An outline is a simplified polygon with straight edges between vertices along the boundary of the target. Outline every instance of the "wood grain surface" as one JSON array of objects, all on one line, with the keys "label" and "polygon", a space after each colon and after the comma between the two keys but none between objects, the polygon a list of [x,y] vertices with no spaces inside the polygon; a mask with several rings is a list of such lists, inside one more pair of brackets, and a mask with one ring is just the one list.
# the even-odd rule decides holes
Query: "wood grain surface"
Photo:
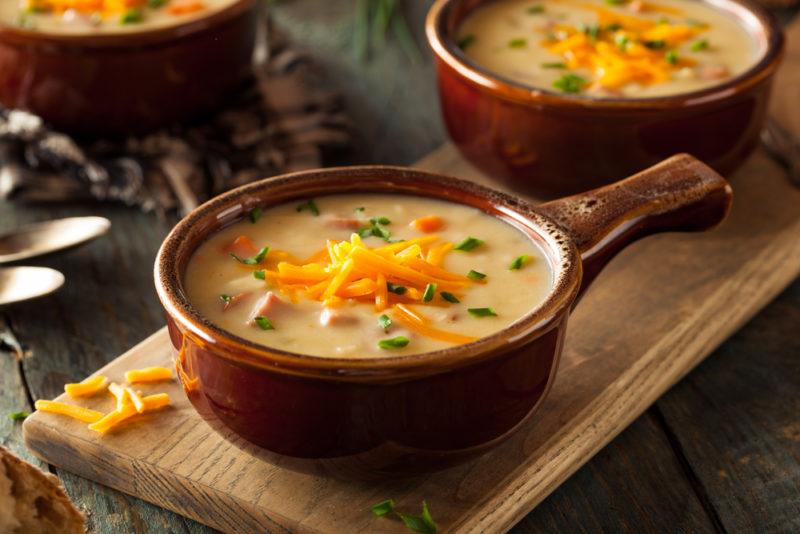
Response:
[{"label": "wood grain surface", "polygon": [[[800,281],[792,286],[646,412],[515,527],[514,532],[668,531],[673,532],[800,532],[800,432],[798,426],[800,375],[800,341],[796,326],[800,320]],[[170,224],[120,207],[98,207],[94,205],[20,206],[0,202],[0,230],[26,222],[67,215],[100,214],[113,220],[112,232],[105,238],[80,249],[34,262],[60,269],[68,276],[64,290],[46,299],[0,310],[0,407],[5,413],[30,407],[30,397],[54,397],[65,381],[79,380],[164,323],[152,289],[150,267],[159,242]],[[357,117],[360,149],[341,162],[406,163],[442,140],[428,64],[408,65],[391,49],[356,75],[357,63],[349,59],[349,4],[300,0],[279,5],[275,15],[297,42],[306,42],[326,65],[332,86],[344,90]],[[52,466],[77,504],[87,512],[90,532],[178,532],[209,533],[211,528]],[[773,102],[776,115],[800,135],[800,24],[790,31],[790,47]],[[451,483],[459,507],[462,494],[474,502],[493,488],[480,488],[481,480],[461,471],[440,482],[415,481],[396,490],[389,485],[373,489],[374,499],[402,496],[404,509],[418,511],[418,497]],[[323,500],[317,509],[315,497],[330,489],[304,478],[295,490],[301,498],[291,509],[308,514],[303,526],[310,531],[327,512],[334,518],[331,501]],[[738,184],[749,180],[754,188],[777,167],[759,154],[734,180],[738,206],[743,200]],[[625,360],[631,347],[618,341],[626,332],[612,331],[581,350],[615,355],[605,365],[617,368],[617,350]],[[21,441],[20,425],[0,416],[0,441],[31,460]],[[628,258],[651,246],[647,240],[625,254],[600,278],[593,292],[605,292],[605,283],[625,274]],[[396,524],[341,524],[339,530],[388,531]],[[693,280],[702,289],[733,273],[724,269]],[[645,315],[643,323],[656,320],[655,328],[677,327],[687,311],[677,310],[674,323]],[[613,295],[603,313],[614,314],[632,295]],[[650,264],[661,272],[646,275],[664,286],[670,282],[669,268]],[[749,242],[770,231],[760,222],[746,234]],[[411,15],[415,29],[425,12],[425,1]],[[434,516],[443,523],[439,513],[450,502],[431,502]],[[346,511],[361,515],[361,502],[346,503]],[[538,442],[531,437],[514,445],[528,450]],[[570,347],[577,336],[578,314],[571,325]],[[712,327],[730,316],[726,313],[708,320]],[[589,295],[576,314],[588,313]],[[768,186],[762,195],[782,195]],[[771,217],[768,210],[756,210],[756,216]],[[444,169],[445,173],[458,174],[458,167]]]},{"label": "wood grain surface", "polygon": [[[227,532],[255,531],[260,529],[319,532],[394,530],[403,528],[365,512],[371,503],[393,496],[403,509],[416,510],[424,498],[446,531],[483,532],[508,529],[645,410],[653,402],[778,293],[800,272],[800,191],[790,188],[782,170],[759,152],[733,179],[737,199],[729,221],[709,234],[658,236],[638,243],[625,252],[601,275],[573,315],[561,367],[552,391],[539,414],[506,443],[467,465],[401,483],[362,484],[295,473],[250,457],[214,432],[196,415],[176,383],[167,389],[176,403],[171,410],[144,419],[110,436],[100,437],[78,422],[37,412],[24,423],[27,447],[47,462],[173,510]],[[99,371],[118,381],[126,369],[155,364],[170,365],[170,350],[163,330]],[[486,183],[492,183],[467,166],[452,147],[446,146],[421,162],[420,167],[447,172]],[[109,409],[110,399],[95,400]],[[164,389],[152,385],[146,392]]]}]

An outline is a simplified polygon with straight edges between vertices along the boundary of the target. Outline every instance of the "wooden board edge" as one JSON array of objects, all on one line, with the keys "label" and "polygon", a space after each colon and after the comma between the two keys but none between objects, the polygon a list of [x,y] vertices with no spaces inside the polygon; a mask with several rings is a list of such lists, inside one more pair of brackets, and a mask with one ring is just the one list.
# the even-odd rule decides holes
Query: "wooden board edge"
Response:
[{"label": "wooden board edge", "polygon": [[[800,273],[800,241],[794,237],[800,234],[800,221],[793,225],[795,232],[785,232],[781,240],[773,242],[741,267],[738,272],[745,274],[743,284],[739,278],[730,277],[677,329],[665,336],[631,367],[606,388],[596,399],[573,419],[575,423],[543,444],[539,449],[556,451],[534,463],[522,473],[516,472],[509,477],[507,486],[476,506],[458,523],[452,526],[454,532],[476,534],[489,531],[506,532],[627,427],[663,394],[688,373],[791,283]],[[715,324],[724,325],[703,340],[695,333],[702,325],[701,318],[712,314],[721,319]],[[739,287],[738,296],[744,290],[751,298],[731,300],[732,289]],[[579,457],[577,462],[564,461],[564,455]],[[633,389],[643,392],[640,397],[630,399]],[[781,265],[782,269],[771,269],[771,265]]]}]

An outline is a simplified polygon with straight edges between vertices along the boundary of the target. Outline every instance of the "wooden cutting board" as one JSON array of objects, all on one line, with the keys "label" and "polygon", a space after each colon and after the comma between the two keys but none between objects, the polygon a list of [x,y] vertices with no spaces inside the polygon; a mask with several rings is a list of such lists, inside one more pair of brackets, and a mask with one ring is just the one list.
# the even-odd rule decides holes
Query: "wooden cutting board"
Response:
[{"label": "wooden cutting board", "polygon": [[[378,501],[393,497],[401,510],[417,513],[424,498],[443,531],[475,533],[505,531],[527,513],[752,316],[800,273],[800,190],[790,186],[783,170],[760,150],[731,178],[735,193],[734,208],[726,224],[711,233],[663,235],[647,239],[626,250],[599,277],[573,315],[557,379],[540,412],[505,443],[480,458],[447,471],[402,482],[357,483],[298,473],[252,458],[211,430],[196,414],[176,382],[142,387],[145,392],[167,391],[175,405],[157,415],[145,416],[108,436],[100,437],[75,420],[37,412],[24,422],[26,445],[42,460],[228,532],[408,532],[396,521],[374,518],[366,509]],[[790,49],[776,88],[774,110],[798,134],[800,129],[800,26],[791,30]],[[97,372],[120,382],[126,369],[155,365],[171,366],[172,355],[166,331],[162,329]],[[420,162],[417,166],[497,186],[465,162],[451,145],[446,145]],[[109,398],[86,403],[103,410],[112,409]]]}]

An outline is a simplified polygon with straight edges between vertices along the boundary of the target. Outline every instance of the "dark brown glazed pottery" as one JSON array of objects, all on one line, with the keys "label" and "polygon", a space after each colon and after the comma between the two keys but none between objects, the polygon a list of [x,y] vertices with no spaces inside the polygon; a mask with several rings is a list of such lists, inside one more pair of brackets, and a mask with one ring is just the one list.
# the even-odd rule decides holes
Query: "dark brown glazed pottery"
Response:
[{"label": "dark brown glazed pottery", "polygon": [[489,175],[507,181],[512,188],[545,197],[559,196],[599,186],[642,169],[672,154],[689,152],[720,172],[728,173],[735,169],[757,145],[760,131],[764,123],[773,75],[783,53],[784,39],[779,23],[763,8],[746,0],[703,0],[735,17],[754,35],[763,54],[760,60],[745,72],[719,85],[698,91],[663,97],[643,98],[600,98],[583,95],[568,95],[544,89],[537,89],[507,80],[475,64],[465,56],[455,43],[453,36],[463,19],[487,0],[437,0],[429,12],[426,25],[427,36],[436,58],[441,107],[449,135],[465,157]]},{"label": "dark brown glazed pottery", "polygon": [[[732,199],[729,184],[715,172],[689,155],[681,154],[624,181],[597,190],[537,206],[469,182],[407,168],[375,166],[337,168],[296,173],[249,184],[214,199],[195,210],[174,228],[160,248],[155,266],[155,284],[166,313],[179,376],[193,405],[215,428],[250,452],[292,468],[307,469],[322,465],[348,477],[392,473],[407,474],[440,467],[474,456],[506,438],[535,411],[552,384],[563,342],[569,312],[582,290],[617,251],[632,241],[654,232],[706,230],[724,220]],[[257,345],[218,328],[195,311],[184,290],[183,275],[192,253],[210,234],[248,214],[249,210],[328,194],[375,192],[420,195],[473,206],[516,227],[539,244],[553,271],[553,288],[546,300],[503,331],[468,344],[422,354],[382,358],[338,359],[296,354]]]},{"label": "dark brown glazed pottery", "polygon": [[179,25],[127,33],[65,35],[28,30],[0,24],[0,103],[6,107],[24,109],[39,115],[56,127],[71,133],[93,136],[105,135],[118,136],[149,131],[193,118],[216,109],[224,102],[224,97],[241,84],[249,74],[256,33],[256,0],[239,0],[224,9]]}]

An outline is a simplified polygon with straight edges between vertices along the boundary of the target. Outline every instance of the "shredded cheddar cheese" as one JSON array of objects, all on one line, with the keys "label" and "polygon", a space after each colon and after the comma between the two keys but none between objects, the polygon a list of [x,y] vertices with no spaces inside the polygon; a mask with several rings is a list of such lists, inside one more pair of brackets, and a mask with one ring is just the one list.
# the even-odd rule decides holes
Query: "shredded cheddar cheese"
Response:
[{"label": "shredded cheddar cheese", "polygon": [[[562,57],[568,69],[588,69],[594,73],[597,84],[604,89],[613,91],[633,82],[646,86],[670,81],[673,71],[696,65],[694,60],[676,56],[674,49],[694,38],[709,27],[700,25],[675,24],[665,21],[660,22],[589,4],[581,4],[582,8],[596,12],[599,23],[594,27],[580,28],[565,24],[556,24],[542,43],[550,52]],[[675,14],[673,9],[645,2],[641,10]]]},{"label": "shredded cheddar cheese", "polygon": [[122,422],[140,413],[157,410],[170,404],[170,397],[165,393],[160,393],[141,398],[142,404],[142,412],[139,412],[134,404],[125,404],[121,410],[115,410],[107,414],[100,419],[89,425],[89,429],[102,433],[106,433]]},{"label": "shredded cheddar cheese", "polygon": [[163,367],[150,367],[146,368],[130,370],[125,373],[125,380],[129,383],[153,382],[171,380],[172,376],[170,369]]},{"label": "shredded cheddar cheese", "polygon": [[105,390],[108,382],[108,378],[100,374],[86,379],[79,383],[71,383],[65,384],[64,389],[69,396],[73,398],[87,397],[92,396],[101,391]]},{"label": "shredded cheddar cheese", "polygon": [[101,420],[105,415],[98,411],[82,407],[54,401],[44,400],[37,400],[34,405],[37,410],[50,413],[64,415],[88,423],[94,423]]}]

